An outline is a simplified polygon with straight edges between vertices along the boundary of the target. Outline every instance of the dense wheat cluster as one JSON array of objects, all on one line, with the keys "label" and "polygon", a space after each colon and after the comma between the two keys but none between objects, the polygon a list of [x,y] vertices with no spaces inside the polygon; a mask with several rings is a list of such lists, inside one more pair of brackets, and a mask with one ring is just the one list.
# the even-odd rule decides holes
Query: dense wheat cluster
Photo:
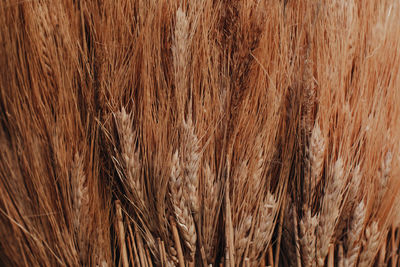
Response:
[{"label": "dense wheat cluster", "polygon": [[396,0],[359,1],[355,0],[234,0],[116,0],[76,0],[32,1],[2,0],[0,7],[0,266],[181,266],[298,266],[399,266],[400,233],[400,2]]}]

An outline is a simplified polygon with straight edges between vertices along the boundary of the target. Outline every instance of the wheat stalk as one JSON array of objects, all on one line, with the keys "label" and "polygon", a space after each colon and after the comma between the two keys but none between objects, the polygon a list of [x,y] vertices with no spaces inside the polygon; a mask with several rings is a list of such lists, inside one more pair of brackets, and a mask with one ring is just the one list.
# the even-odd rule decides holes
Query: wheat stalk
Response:
[{"label": "wheat stalk", "polygon": [[123,220],[122,213],[121,204],[119,200],[118,200],[115,202],[115,206],[117,218],[118,233],[119,243],[121,251],[122,266],[124,267],[128,267],[129,266],[127,252],[126,248],[125,235],[124,225]]}]

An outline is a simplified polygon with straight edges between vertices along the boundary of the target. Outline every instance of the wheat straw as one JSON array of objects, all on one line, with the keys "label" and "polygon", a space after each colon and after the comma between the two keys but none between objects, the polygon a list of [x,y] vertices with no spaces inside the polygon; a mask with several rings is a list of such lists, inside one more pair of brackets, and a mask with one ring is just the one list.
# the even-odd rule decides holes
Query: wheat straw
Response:
[{"label": "wheat straw", "polygon": [[122,262],[123,267],[128,267],[129,265],[126,247],[125,238],[125,234],[123,221],[122,214],[121,205],[119,201],[117,200],[115,203],[117,219],[119,238],[121,252],[121,256]]}]

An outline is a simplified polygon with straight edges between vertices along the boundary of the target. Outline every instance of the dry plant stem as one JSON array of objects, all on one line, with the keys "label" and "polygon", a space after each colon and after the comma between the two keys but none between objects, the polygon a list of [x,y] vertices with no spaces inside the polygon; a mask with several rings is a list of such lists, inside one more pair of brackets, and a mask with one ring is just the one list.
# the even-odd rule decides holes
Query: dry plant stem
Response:
[{"label": "dry plant stem", "polygon": [[132,244],[134,256],[134,264],[136,265],[140,265],[138,253],[136,245],[136,243],[133,233],[132,229],[131,224],[128,224],[128,229],[130,236],[131,241],[132,239]]},{"label": "dry plant stem", "polygon": [[162,251],[163,259],[166,265],[168,265],[167,253],[166,252],[165,245],[164,241],[161,241],[161,247]]},{"label": "dry plant stem", "polygon": [[344,255],[343,244],[341,243],[339,243],[338,250],[338,267],[344,267]]},{"label": "dry plant stem", "polygon": [[[274,267],[274,263],[273,254],[272,246],[270,245],[268,249],[268,256],[269,266]],[[263,258],[265,258],[265,255],[263,255]]]},{"label": "dry plant stem", "polygon": [[262,257],[260,262],[259,267],[265,267],[266,265],[266,259],[264,254],[263,257]]},{"label": "dry plant stem", "polygon": [[281,205],[281,209],[279,221],[278,230],[278,234],[276,247],[275,256],[275,262],[276,266],[279,266],[279,259],[281,240],[282,236],[283,222],[286,206],[286,198],[284,198]]},{"label": "dry plant stem", "polygon": [[378,261],[378,267],[382,267],[385,266],[385,262],[386,248],[386,238],[385,238],[382,246],[380,247]]},{"label": "dry plant stem", "polygon": [[[395,241],[395,246],[394,246],[396,249],[397,252],[397,248],[400,246],[400,234],[397,234]],[[397,258],[399,258],[397,253],[396,251],[395,255],[396,259],[395,262],[397,262]],[[399,231],[399,228],[396,229]]]},{"label": "dry plant stem", "polygon": [[298,235],[297,216],[296,208],[294,206],[293,208],[293,223],[295,238],[295,243],[296,249],[295,247],[296,253],[296,257],[297,267],[301,267],[302,266],[301,263],[300,248],[300,244]]},{"label": "dry plant stem", "polygon": [[178,231],[175,223],[173,220],[173,219],[170,220],[171,224],[173,235],[174,240],[177,251],[179,264],[180,267],[185,267],[185,265],[182,248],[180,243]]},{"label": "dry plant stem", "polygon": [[143,246],[143,242],[137,226],[135,223],[134,228],[137,245],[139,255],[141,266],[147,266],[146,263],[146,258]]},{"label": "dry plant stem", "polygon": [[146,248],[146,254],[147,262],[149,267],[153,267],[152,260],[150,254],[149,249]]},{"label": "dry plant stem", "polygon": [[250,267],[250,259],[246,257],[244,260],[244,266],[246,267]]},{"label": "dry plant stem", "polygon": [[200,247],[200,255],[202,259],[203,266],[206,267],[207,267],[207,259],[204,247],[202,244]]},{"label": "dry plant stem", "polygon": [[233,227],[232,222],[231,207],[229,195],[229,181],[230,180],[226,181],[225,190],[225,212],[226,216],[225,220],[225,231],[227,243],[226,246],[226,254],[227,252],[226,265],[228,267],[234,267],[234,246]]},{"label": "dry plant stem", "polygon": [[161,266],[163,267],[165,266],[165,262],[164,257],[163,250],[160,238],[157,238],[157,242],[160,256]]},{"label": "dry plant stem", "polygon": [[398,246],[396,246],[395,239],[395,228],[393,223],[391,226],[391,251],[392,249],[391,256],[391,263],[392,267],[394,267],[396,266],[397,258],[397,250]]},{"label": "dry plant stem", "polygon": [[332,244],[331,243],[329,247],[328,258],[328,267],[334,267],[334,245]]},{"label": "dry plant stem", "polygon": [[118,225],[119,239],[120,243],[121,255],[123,266],[124,267],[128,267],[129,265],[126,248],[125,238],[125,234],[123,222],[121,205],[119,200],[117,200],[116,202],[115,200],[116,212]]},{"label": "dry plant stem", "polygon": [[[133,240],[130,239],[130,236],[126,236],[127,243],[129,256],[130,261],[132,264],[133,265],[135,261],[135,259],[133,255],[133,251],[131,243],[132,245],[133,241]],[[129,263],[129,260],[128,261]]]}]

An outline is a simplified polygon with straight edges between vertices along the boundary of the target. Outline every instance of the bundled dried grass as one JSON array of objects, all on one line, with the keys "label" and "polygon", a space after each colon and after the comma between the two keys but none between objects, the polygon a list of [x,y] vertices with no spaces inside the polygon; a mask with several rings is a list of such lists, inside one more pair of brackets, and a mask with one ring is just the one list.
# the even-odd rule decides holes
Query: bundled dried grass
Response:
[{"label": "bundled dried grass", "polygon": [[37,1],[19,2],[4,0],[0,7],[0,265],[11,266],[259,266],[344,266],[399,265],[399,207],[400,99],[400,4],[392,0],[366,1],[210,1],[82,1],[64,0],[55,2]]}]

